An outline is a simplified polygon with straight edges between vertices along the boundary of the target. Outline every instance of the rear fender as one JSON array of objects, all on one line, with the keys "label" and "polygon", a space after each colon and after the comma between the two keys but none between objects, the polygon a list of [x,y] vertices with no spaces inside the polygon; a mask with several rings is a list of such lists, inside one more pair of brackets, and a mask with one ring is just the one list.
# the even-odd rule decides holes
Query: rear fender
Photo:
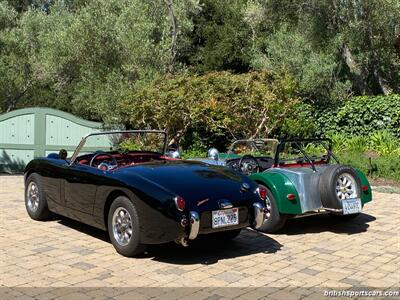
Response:
[{"label": "rear fender", "polygon": [[[294,185],[285,175],[277,173],[270,172],[266,173],[258,173],[250,175],[250,178],[258,183],[266,186],[270,190],[274,197],[280,213],[287,214],[301,214],[302,212],[300,203],[300,199],[296,189]],[[287,197],[288,194],[295,194],[295,200],[288,200]]]},{"label": "rear fender", "polygon": [[361,198],[362,204],[372,201],[372,190],[369,182],[367,178],[364,173],[357,169],[355,169],[356,172],[361,182],[361,185],[364,186],[368,186],[368,188],[366,191],[362,191],[361,194]]}]

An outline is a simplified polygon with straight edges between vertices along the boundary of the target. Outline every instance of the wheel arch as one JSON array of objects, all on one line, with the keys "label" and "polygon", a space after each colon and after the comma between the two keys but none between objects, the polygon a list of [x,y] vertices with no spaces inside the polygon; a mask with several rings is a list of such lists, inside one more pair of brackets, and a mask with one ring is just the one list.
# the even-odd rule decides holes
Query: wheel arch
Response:
[{"label": "wheel arch", "polygon": [[106,200],[104,204],[103,213],[103,222],[106,229],[108,226],[108,216],[109,210],[113,201],[117,198],[121,196],[127,197],[127,198],[131,200],[127,193],[119,189],[114,189],[116,190],[111,191],[106,198]]},{"label": "wheel arch", "polygon": [[[285,175],[278,173],[274,173],[260,173],[254,174],[250,176],[251,179],[259,184],[263,184],[270,190],[273,195],[275,199],[280,213],[287,214],[292,214],[294,215],[302,213],[300,202],[300,198],[295,186]],[[287,197],[288,194],[295,194],[295,200],[288,200]]]}]

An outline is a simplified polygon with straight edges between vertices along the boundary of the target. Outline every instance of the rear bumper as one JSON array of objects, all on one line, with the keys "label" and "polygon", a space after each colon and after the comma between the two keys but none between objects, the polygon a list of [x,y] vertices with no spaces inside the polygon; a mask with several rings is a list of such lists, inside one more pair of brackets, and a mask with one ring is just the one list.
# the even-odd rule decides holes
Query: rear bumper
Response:
[{"label": "rear bumper", "polygon": [[262,204],[257,202],[253,204],[252,211],[245,207],[239,207],[239,224],[237,225],[218,228],[212,228],[211,211],[204,212],[200,215],[196,212],[192,210],[189,214],[189,231],[188,238],[191,240],[195,239],[199,234],[206,234],[243,228],[250,226],[256,229],[260,227],[263,223],[265,218],[264,207]]}]

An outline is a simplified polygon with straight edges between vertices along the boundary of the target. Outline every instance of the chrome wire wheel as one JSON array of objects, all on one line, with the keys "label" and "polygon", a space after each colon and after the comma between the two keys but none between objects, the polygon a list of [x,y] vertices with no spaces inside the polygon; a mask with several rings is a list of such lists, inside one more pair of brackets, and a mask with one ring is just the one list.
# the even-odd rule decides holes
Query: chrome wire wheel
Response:
[{"label": "chrome wire wheel", "polygon": [[33,181],[31,181],[28,186],[26,193],[27,193],[27,204],[28,208],[31,212],[35,212],[38,210],[39,204],[39,192],[37,184]]},{"label": "chrome wire wheel", "polygon": [[267,195],[265,202],[266,202],[266,204],[265,209],[266,207],[265,214],[265,221],[269,219],[271,215],[271,201]]},{"label": "chrome wire wheel", "polygon": [[342,173],[338,178],[336,184],[336,195],[339,200],[343,200],[348,199],[357,198],[358,196],[356,181],[354,177],[348,173]]},{"label": "chrome wire wheel", "polygon": [[130,241],[132,237],[132,221],[131,216],[127,210],[123,207],[119,207],[114,211],[113,215],[112,220],[113,235],[115,240],[116,240],[119,245],[123,246],[127,245]]}]

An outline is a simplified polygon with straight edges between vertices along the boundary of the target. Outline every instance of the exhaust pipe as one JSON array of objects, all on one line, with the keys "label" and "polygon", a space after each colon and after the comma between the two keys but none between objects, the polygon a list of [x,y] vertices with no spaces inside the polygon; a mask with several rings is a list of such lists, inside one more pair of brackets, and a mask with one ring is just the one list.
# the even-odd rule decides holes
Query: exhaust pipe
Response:
[{"label": "exhaust pipe", "polygon": [[264,207],[261,203],[258,202],[253,204],[254,212],[254,220],[253,227],[256,229],[260,228],[264,222],[265,218]]},{"label": "exhaust pipe", "polygon": [[192,240],[196,238],[199,232],[200,224],[200,220],[199,215],[198,213],[194,211],[190,211],[189,215],[190,225],[189,239]]}]

